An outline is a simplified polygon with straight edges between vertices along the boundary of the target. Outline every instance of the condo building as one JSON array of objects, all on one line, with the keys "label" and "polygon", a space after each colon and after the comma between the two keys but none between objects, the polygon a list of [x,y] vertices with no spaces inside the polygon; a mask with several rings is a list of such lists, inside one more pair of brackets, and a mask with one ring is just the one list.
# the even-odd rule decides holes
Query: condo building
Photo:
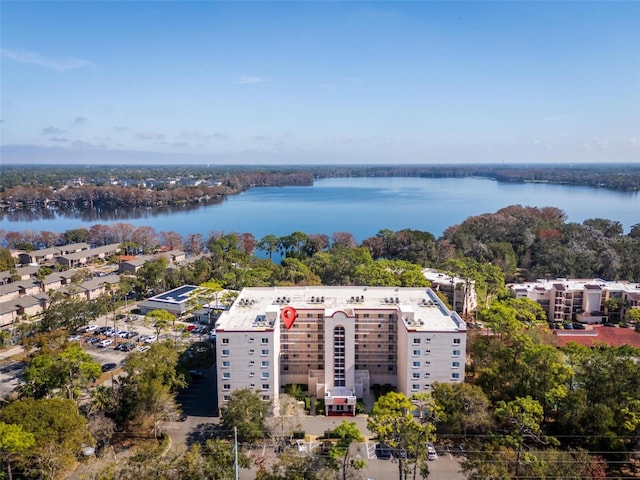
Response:
[{"label": "condo building", "polygon": [[[434,382],[460,382],[464,380],[466,349],[466,324],[457,313],[450,311],[430,288],[362,287],[284,287],[243,289],[230,309],[222,313],[216,323],[216,339],[218,402],[220,406],[225,404],[234,390],[244,388],[259,392],[265,401],[276,401],[286,384],[306,385],[310,396],[324,400],[326,415],[354,415],[357,398],[365,397],[373,385],[391,385],[408,396],[420,392],[428,392]],[[284,319],[293,313],[293,324],[286,328]]]},{"label": "condo building", "polygon": [[[627,312],[633,308],[640,308],[640,283],[623,281],[608,281],[600,279],[566,279],[560,278],[553,280],[539,280],[535,282],[507,285],[511,295],[517,298],[526,297],[539,303],[547,313],[548,321],[553,322],[569,322],[576,321],[589,324],[593,324],[610,321],[626,320]],[[623,306],[619,308],[608,308],[606,301],[613,298],[620,299]]]}]

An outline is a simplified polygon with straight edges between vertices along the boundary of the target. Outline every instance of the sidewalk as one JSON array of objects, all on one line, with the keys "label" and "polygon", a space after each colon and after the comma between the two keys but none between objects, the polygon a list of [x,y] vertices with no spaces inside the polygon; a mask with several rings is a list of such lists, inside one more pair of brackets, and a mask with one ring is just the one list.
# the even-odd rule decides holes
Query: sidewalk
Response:
[{"label": "sidewalk", "polygon": [[0,361],[3,361],[9,359],[14,356],[23,354],[24,353],[24,349],[21,345],[17,345],[6,349],[4,349],[0,351]]}]

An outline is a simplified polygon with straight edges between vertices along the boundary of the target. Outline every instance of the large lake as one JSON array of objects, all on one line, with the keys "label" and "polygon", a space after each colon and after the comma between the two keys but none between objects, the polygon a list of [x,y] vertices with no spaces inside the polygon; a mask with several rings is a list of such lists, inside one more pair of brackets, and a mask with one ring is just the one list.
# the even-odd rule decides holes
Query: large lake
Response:
[{"label": "large lake", "polygon": [[479,178],[445,179],[399,178],[339,178],[318,180],[311,187],[259,187],[229,198],[222,203],[189,210],[157,211],[145,210],[123,215],[97,215],[83,219],[71,216],[53,214],[51,218],[28,220],[24,217],[0,218],[0,227],[6,231],[41,230],[63,232],[69,229],[100,223],[126,222],[139,226],[145,225],[153,227],[159,232],[173,230],[181,234],[200,233],[206,237],[210,231],[249,232],[259,239],[268,234],[283,236],[297,230],[310,234],[349,231],[360,241],[384,229],[398,230],[408,228],[430,232],[438,238],[447,227],[463,222],[469,216],[494,212],[508,205],[553,206],[562,209],[571,222],[581,222],[589,218],[604,218],[621,221],[627,233],[632,225],[640,223],[640,194],[585,187],[541,184],[502,183]]}]

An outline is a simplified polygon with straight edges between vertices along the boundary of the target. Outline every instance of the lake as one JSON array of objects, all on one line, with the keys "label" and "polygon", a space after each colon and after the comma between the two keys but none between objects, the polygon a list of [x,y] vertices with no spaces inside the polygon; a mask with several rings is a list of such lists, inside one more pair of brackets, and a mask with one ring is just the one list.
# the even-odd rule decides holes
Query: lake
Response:
[{"label": "lake", "polygon": [[64,232],[69,229],[100,223],[126,222],[139,226],[151,226],[159,232],[172,230],[181,234],[200,233],[206,237],[212,231],[251,233],[259,239],[268,234],[283,236],[298,230],[308,234],[347,231],[352,233],[359,242],[383,229],[398,230],[407,228],[431,232],[438,238],[447,227],[463,222],[467,217],[496,211],[506,206],[516,204],[539,207],[550,206],[562,209],[571,222],[581,222],[589,218],[604,218],[621,221],[627,234],[632,225],[640,223],[640,194],[636,192],[623,192],[587,187],[525,183],[504,183],[478,178],[425,179],[421,178],[337,178],[317,180],[313,186],[271,187],[253,188],[239,195],[230,197],[221,203],[188,210],[168,209],[158,211],[148,210],[104,215],[94,212],[81,218],[53,213],[49,218],[30,220],[23,215],[0,219],[0,228],[9,231],[31,230]]}]

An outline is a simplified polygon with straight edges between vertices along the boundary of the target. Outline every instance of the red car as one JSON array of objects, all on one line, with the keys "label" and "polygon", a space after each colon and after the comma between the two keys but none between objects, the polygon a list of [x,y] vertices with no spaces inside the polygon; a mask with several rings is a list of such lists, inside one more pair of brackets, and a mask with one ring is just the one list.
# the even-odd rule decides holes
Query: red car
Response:
[{"label": "red car", "polygon": [[196,327],[196,325],[188,325],[187,327],[187,331],[189,332],[193,331]]}]

